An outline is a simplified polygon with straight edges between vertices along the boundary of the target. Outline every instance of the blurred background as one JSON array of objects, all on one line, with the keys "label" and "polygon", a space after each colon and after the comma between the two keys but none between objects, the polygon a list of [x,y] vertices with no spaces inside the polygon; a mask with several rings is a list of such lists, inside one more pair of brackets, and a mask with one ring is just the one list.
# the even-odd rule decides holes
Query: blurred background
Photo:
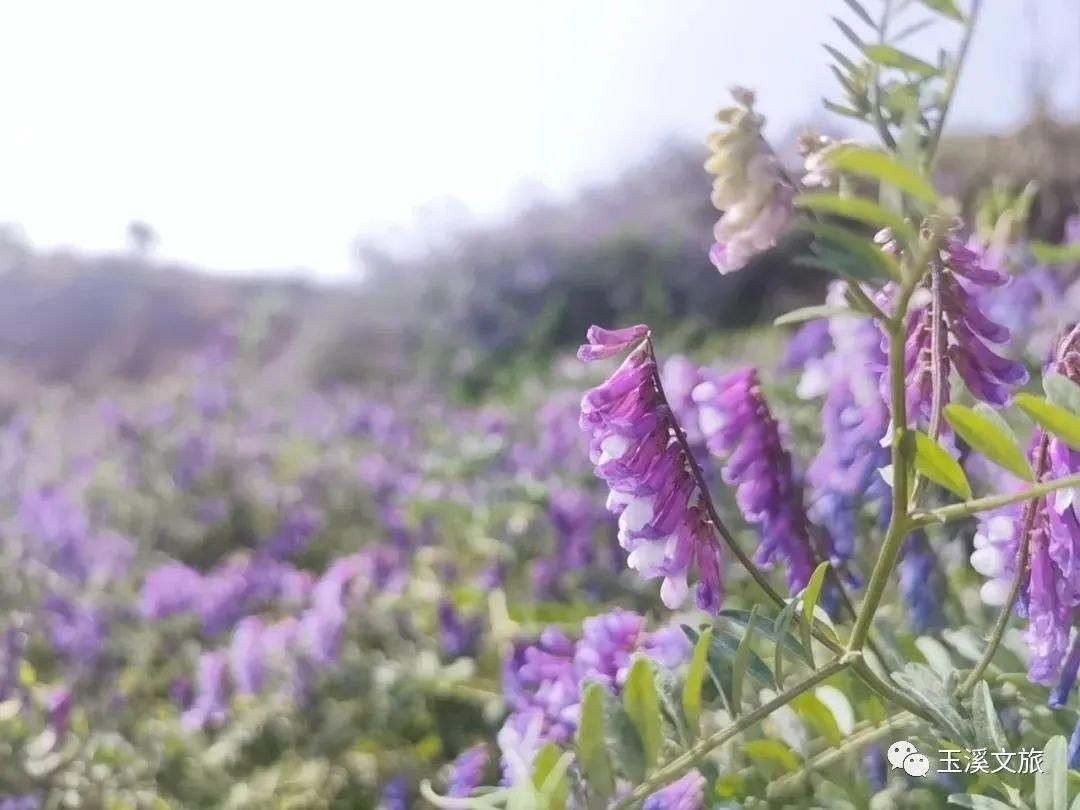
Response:
[{"label": "blurred background", "polygon": [[[754,88],[770,140],[794,168],[799,132],[870,138],[823,114],[822,97],[836,92],[821,43],[841,44],[829,15],[851,15],[842,0],[680,0],[385,2],[44,2],[0,6],[0,686],[0,808],[417,808],[419,780],[434,776],[441,791],[499,780],[495,736],[528,691],[512,677],[527,640],[554,626],[544,642],[564,656],[579,635],[611,640],[612,657],[662,645],[658,624],[671,621],[652,586],[629,574],[576,420],[582,391],[598,379],[571,357],[590,324],[650,323],[666,356],[680,350],[704,362],[735,358],[774,367],[784,336],[764,329],[773,315],[822,299],[827,279],[792,262],[794,247],[782,245],[725,277],[708,260],[714,221],[704,141],[733,84]],[[938,164],[941,184],[968,207],[989,183],[1039,184],[1028,233],[1058,243],[1080,202],[1080,9],[1074,0],[996,0],[986,5]],[[954,45],[957,31],[940,22],[914,35],[921,52]],[[792,424],[802,466],[820,444],[805,413]]]},{"label": "blurred background", "polygon": [[[178,6],[109,0],[89,7],[63,3],[19,4],[1,12],[5,124],[0,130],[0,355],[17,390],[32,382],[90,385],[157,374],[255,300],[271,302],[281,320],[282,342],[304,353],[303,370],[318,382],[369,374],[446,374],[474,391],[516,363],[541,359],[578,340],[588,323],[641,319],[689,328],[742,326],[816,293],[820,280],[781,267],[720,279],[705,259],[713,217],[702,163],[712,114],[734,82],[755,88],[775,146],[791,158],[795,137],[807,125],[843,134],[824,114],[820,99],[835,89],[820,44],[835,38],[829,14],[844,14],[843,4],[693,0],[673,6],[643,0],[506,4],[497,2],[360,4],[190,3]],[[953,190],[965,199],[992,174],[1042,182],[1035,230],[1052,239],[1072,207],[1080,160],[1073,123],[1080,112],[1080,13],[1069,0],[1002,0],[988,5],[967,69],[941,166]],[[949,42],[949,30],[920,31],[920,48]]]}]

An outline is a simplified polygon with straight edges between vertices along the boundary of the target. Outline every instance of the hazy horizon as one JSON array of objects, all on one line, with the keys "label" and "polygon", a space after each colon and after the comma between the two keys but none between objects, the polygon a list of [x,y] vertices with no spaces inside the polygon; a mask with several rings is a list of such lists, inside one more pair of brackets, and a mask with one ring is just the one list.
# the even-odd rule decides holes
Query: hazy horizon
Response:
[{"label": "hazy horizon", "polygon": [[[0,221],[18,223],[34,245],[94,251],[122,249],[129,221],[149,222],[160,236],[160,257],[223,272],[298,271],[322,280],[347,277],[356,236],[418,228],[424,207],[453,197],[475,218],[494,218],[528,195],[562,196],[641,161],[666,138],[701,142],[731,83],[754,87],[776,138],[799,122],[820,119],[820,96],[834,91],[820,42],[842,43],[818,4],[769,0],[750,5],[723,0],[693,0],[670,6],[639,0],[505,4],[487,0],[448,5],[410,1],[377,7],[194,2],[180,6],[112,0],[90,6],[48,2],[4,9],[0,66],[4,68],[6,124],[0,131]],[[1030,114],[1031,53],[1041,51],[1052,110],[1073,119],[1080,108],[1080,14],[1065,0],[1048,0],[1037,7],[1039,34],[1028,35],[1031,7],[1020,0],[987,3],[951,123],[954,130],[1000,130],[1015,126]],[[829,10],[850,17],[841,0],[830,0]],[[940,24],[930,40],[958,35]]]}]

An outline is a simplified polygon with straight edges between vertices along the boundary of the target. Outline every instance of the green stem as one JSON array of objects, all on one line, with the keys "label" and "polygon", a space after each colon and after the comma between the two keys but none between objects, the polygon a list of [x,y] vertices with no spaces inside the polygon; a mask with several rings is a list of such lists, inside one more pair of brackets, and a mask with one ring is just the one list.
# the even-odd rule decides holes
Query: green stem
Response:
[{"label": "green stem", "polygon": [[[874,121],[875,126],[885,146],[890,150],[896,151],[897,143],[888,126],[882,113],[882,91],[880,79],[880,67],[873,65],[872,70],[872,101]],[[891,0],[885,0],[881,19],[877,28],[878,38],[878,44],[883,45],[887,43],[887,31],[891,15],[892,7]]]},{"label": "green stem", "polygon": [[904,354],[904,318],[907,296],[900,295],[900,306],[888,325],[890,389],[893,420],[893,433],[891,453],[892,467],[892,513],[884,541],[867,585],[864,600],[848,643],[848,650],[861,650],[868,637],[876,611],[883,596],[902,544],[910,529],[908,518],[908,482],[907,455],[905,385],[906,370]]},{"label": "green stem", "polygon": [[982,0],[973,0],[971,8],[966,23],[965,31],[956,62],[951,71],[944,92],[944,99],[939,117],[928,141],[926,153],[926,170],[932,169],[937,155],[938,149],[962,69],[967,57],[982,4]]},{"label": "green stem", "polygon": [[896,733],[900,729],[916,724],[919,719],[906,712],[887,719],[880,725],[871,727],[850,736],[844,743],[807,760],[803,768],[793,774],[781,778],[767,787],[767,798],[771,801],[782,800],[805,794],[805,784],[812,775],[830,767],[848,755],[865,746]]},{"label": "green stem", "polygon": [[1027,489],[1015,493],[990,496],[934,509],[918,511],[910,517],[910,528],[921,528],[938,523],[944,523],[966,518],[982,512],[992,510],[1044,496],[1060,490],[1072,487],[1080,487],[1080,473],[1076,473],[1036,484]]},{"label": "green stem", "polygon": [[610,806],[610,810],[626,810],[682,776],[713,750],[737,736],[805,692],[854,663],[858,658],[858,654],[848,653],[841,657],[834,659],[806,678],[740,718],[733,724],[703,740],[666,764],[629,794]]}]

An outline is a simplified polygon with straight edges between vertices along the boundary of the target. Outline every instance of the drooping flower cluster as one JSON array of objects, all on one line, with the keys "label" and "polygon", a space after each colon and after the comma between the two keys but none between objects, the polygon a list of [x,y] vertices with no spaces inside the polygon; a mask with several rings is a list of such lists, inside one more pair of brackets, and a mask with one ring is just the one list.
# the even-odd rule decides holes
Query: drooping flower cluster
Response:
[{"label": "drooping flower cluster", "polygon": [[[1009,329],[986,315],[978,299],[986,290],[1003,286],[1009,282],[1008,273],[990,265],[986,254],[973,241],[966,244],[951,236],[941,251],[939,268],[935,271],[940,295],[942,319],[938,368],[935,370],[933,307],[929,294],[924,296],[922,305],[913,309],[908,316],[905,346],[906,382],[906,404],[909,421],[928,420],[933,409],[933,378],[939,373],[942,386],[942,405],[949,401],[948,380],[954,368],[975,399],[999,406],[1007,403],[1011,388],[1026,383],[1028,376],[1024,365],[999,355],[986,344],[1005,344],[1011,338]],[[882,387],[887,390],[888,381],[883,374]]]},{"label": "drooping flower cluster", "polygon": [[[988,578],[981,591],[984,601],[993,604],[1004,604],[1016,574],[1017,564],[1026,544],[1028,579],[1017,606],[1017,611],[1029,620],[1025,635],[1030,652],[1029,677],[1034,682],[1051,686],[1061,673],[1069,642],[1071,629],[1080,607],[1080,507],[1076,490],[1067,489],[984,516],[971,559],[974,568]],[[1051,480],[1080,472],[1080,454],[1058,438],[1037,430],[1029,457],[1038,480]],[[1075,382],[1080,380],[1080,329],[1073,328],[1061,342],[1055,358],[1043,372],[1061,374]]]},{"label": "drooping flower cluster", "polygon": [[756,557],[758,564],[767,565],[782,561],[786,566],[789,587],[794,594],[806,586],[815,567],[810,525],[805,510],[802,485],[795,475],[790,455],[784,445],[779,424],[772,415],[762,393],[756,369],[748,368],[723,376],[707,371],[704,382],[694,389],[693,396],[699,407],[701,427],[710,451],[724,460],[723,475],[725,483],[736,487],[736,501],[746,520],[758,527],[762,539]]},{"label": "drooping flower cluster", "polygon": [[510,779],[513,771],[531,772],[529,768],[537,752],[548,742],[565,742],[571,739],[577,727],[582,690],[586,683],[595,681],[616,694],[623,688],[635,654],[644,654],[666,667],[675,667],[689,655],[689,643],[678,627],[651,632],[646,631],[644,616],[617,609],[609,613],[584,620],[582,636],[576,643],[556,628],[547,628],[535,643],[518,645],[504,666],[503,693],[511,711],[498,736],[504,764],[504,778]]},{"label": "drooping flower cluster", "polygon": [[599,386],[587,392],[583,398],[580,426],[590,434],[590,459],[609,488],[608,509],[619,516],[619,543],[628,553],[628,565],[647,579],[662,578],[661,597],[668,608],[681,608],[689,592],[688,576],[696,566],[698,578],[695,595],[698,606],[715,613],[719,608],[721,596],[719,543],[701,505],[703,495],[693,473],[693,463],[679,438],[681,430],[660,389],[657,365],[648,340],[648,328],[642,325],[614,331],[592,326],[588,333],[589,342],[578,351],[584,362],[610,357],[634,347],[617,371]]},{"label": "drooping flower cluster", "polygon": [[715,242],[710,251],[710,258],[721,274],[740,269],[756,254],[773,246],[790,225],[793,217],[793,189],[784,179],[779,161],[762,136],[764,118],[753,109],[754,97],[750,91],[739,88],[731,92],[737,105],[720,111],[717,116],[724,129],[710,134],[708,141],[711,154],[704,167],[714,178],[711,199],[714,206],[723,213],[714,227]]}]

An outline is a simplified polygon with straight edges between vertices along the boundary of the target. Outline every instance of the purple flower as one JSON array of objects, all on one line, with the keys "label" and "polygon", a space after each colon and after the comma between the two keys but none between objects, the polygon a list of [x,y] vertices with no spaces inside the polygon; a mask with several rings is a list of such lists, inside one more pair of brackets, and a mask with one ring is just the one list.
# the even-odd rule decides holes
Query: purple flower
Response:
[{"label": "purple flower", "polygon": [[0,796],[0,810],[39,810],[42,806],[42,799],[40,793],[30,793],[19,796],[8,795],[4,796]]},{"label": "purple flower", "polygon": [[236,692],[242,695],[252,695],[261,692],[265,681],[266,671],[262,641],[263,624],[258,617],[247,617],[239,622],[234,632],[229,654],[230,669]]},{"label": "purple flower", "polygon": [[943,622],[939,584],[936,580],[936,561],[922,532],[917,532],[905,540],[905,552],[899,568],[899,589],[908,606],[911,625],[915,632],[921,635],[940,627]]},{"label": "purple flower", "polygon": [[281,517],[275,534],[269,538],[265,545],[267,553],[276,558],[281,559],[292,557],[305,549],[312,538],[320,529],[322,524],[322,516],[319,511],[305,504],[301,503],[285,510]]},{"label": "purple flower", "polygon": [[408,780],[403,776],[398,776],[388,782],[383,789],[378,806],[379,810],[410,810],[410,790]]},{"label": "purple flower", "polygon": [[698,573],[696,596],[697,606],[715,613],[720,607],[720,550],[713,529],[699,506],[702,496],[692,471],[692,464],[678,439],[680,428],[660,392],[658,372],[644,325],[610,332],[593,326],[589,331],[590,344],[578,350],[583,360],[610,356],[637,343],[618,370],[601,385],[584,394],[579,425],[590,434],[590,459],[610,490],[607,507],[619,517],[619,543],[628,553],[627,564],[647,579],[662,578],[661,598],[672,610],[682,606],[689,592],[688,576],[695,565]]},{"label": "purple flower", "polygon": [[698,403],[702,429],[710,452],[724,459],[723,478],[728,485],[736,486],[736,500],[745,518],[759,528],[762,541],[757,553],[757,562],[766,566],[780,560],[786,563],[789,588],[794,594],[806,586],[815,567],[809,524],[804,508],[802,487],[794,474],[791,458],[783,444],[779,425],[772,415],[762,394],[756,370],[751,367],[722,377],[713,373],[706,373],[706,381],[694,390],[694,399]]},{"label": "purple flower", "polygon": [[1073,638],[1063,666],[1057,687],[1052,692],[1048,702],[1051,707],[1060,708],[1066,705],[1080,669],[1080,634]]},{"label": "purple flower", "polygon": [[49,726],[55,731],[58,736],[64,736],[68,730],[73,703],[73,696],[71,691],[65,688],[59,688],[52,691],[46,698],[46,708]]},{"label": "purple flower", "polygon": [[443,650],[449,659],[475,656],[479,646],[479,640],[483,625],[481,617],[475,617],[463,622],[450,599],[444,597],[439,603],[437,611]]},{"label": "purple flower", "polygon": [[216,726],[224,722],[228,715],[229,694],[227,654],[223,651],[204,652],[199,659],[196,696],[191,706],[181,717],[181,726],[190,731],[199,730],[207,726]]},{"label": "purple flower", "polygon": [[[985,253],[973,243],[966,245],[951,237],[942,251],[939,278],[942,315],[942,354],[938,371],[943,384],[943,402],[949,402],[948,382],[950,371],[954,367],[973,397],[994,405],[1003,405],[1008,402],[1011,388],[1025,383],[1028,377],[1026,369],[1019,363],[996,354],[987,344],[1005,344],[1010,338],[1009,329],[989,318],[982,309],[979,298],[986,289],[1003,286],[1009,282],[1008,273],[988,265]],[[934,366],[931,304],[927,303],[909,312],[905,345],[905,361],[907,369],[907,408],[909,420],[929,419],[932,408]],[[883,375],[882,386],[887,389],[887,375]]]},{"label": "purple flower", "polygon": [[57,652],[71,664],[90,666],[94,664],[102,653],[105,645],[107,630],[106,620],[101,613],[89,606],[76,603],[57,595],[49,595],[43,601],[43,608],[47,621],[52,643]]},{"label": "purple flower", "polygon": [[705,807],[704,799],[706,780],[697,770],[692,770],[685,775],[661,790],[649,796],[642,805],[642,810],[700,810]]},{"label": "purple flower", "polygon": [[783,360],[780,365],[780,371],[789,372],[804,369],[810,361],[823,358],[833,347],[833,341],[830,331],[830,322],[824,318],[807,322],[798,328],[789,339]]},{"label": "purple flower", "polygon": [[146,619],[159,620],[175,615],[192,612],[196,609],[201,599],[203,584],[201,574],[184,564],[173,562],[155,569],[149,573],[144,581],[139,600],[139,611]]},{"label": "purple flower", "polygon": [[448,796],[458,798],[468,797],[479,787],[484,784],[484,779],[490,759],[490,753],[486,744],[478,743],[457,756],[450,766]]}]

